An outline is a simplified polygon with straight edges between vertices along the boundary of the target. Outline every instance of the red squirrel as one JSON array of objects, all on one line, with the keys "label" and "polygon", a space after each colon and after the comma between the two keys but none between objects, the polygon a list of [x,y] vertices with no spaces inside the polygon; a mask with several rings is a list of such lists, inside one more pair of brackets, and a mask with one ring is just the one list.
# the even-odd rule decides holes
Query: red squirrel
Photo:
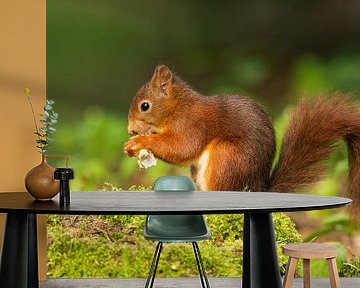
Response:
[{"label": "red squirrel", "polygon": [[346,95],[336,94],[329,98],[319,97],[314,100],[301,100],[294,110],[288,127],[285,132],[279,159],[273,169],[273,163],[276,149],[274,128],[270,118],[262,107],[249,97],[236,95],[204,96],[194,90],[164,65],[158,65],[155,70],[151,80],[141,87],[134,97],[128,116],[128,132],[133,135],[124,146],[124,152],[130,156],[137,156],[140,149],[147,149],[160,159],[171,164],[191,166],[191,175],[200,190],[295,192],[321,179],[325,170],[324,162],[331,152],[335,150],[339,139],[344,139],[348,146],[349,162],[349,181],[348,196],[353,199],[353,209],[359,216],[360,197],[360,108]]}]

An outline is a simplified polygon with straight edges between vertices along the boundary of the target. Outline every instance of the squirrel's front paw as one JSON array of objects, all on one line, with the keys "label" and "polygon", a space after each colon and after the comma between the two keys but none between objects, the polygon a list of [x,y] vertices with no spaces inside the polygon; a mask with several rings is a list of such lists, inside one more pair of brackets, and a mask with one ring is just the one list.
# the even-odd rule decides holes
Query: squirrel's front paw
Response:
[{"label": "squirrel's front paw", "polygon": [[143,136],[138,136],[131,137],[129,141],[124,144],[124,153],[131,157],[136,157],[139,153],[140,150],[145,148],[142,143],[141,140]]}]

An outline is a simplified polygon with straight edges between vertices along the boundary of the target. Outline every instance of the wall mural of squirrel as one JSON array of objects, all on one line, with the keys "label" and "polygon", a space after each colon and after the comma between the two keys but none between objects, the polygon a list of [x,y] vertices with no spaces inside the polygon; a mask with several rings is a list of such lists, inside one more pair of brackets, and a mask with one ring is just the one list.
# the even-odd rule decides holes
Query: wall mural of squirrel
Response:
[{"label": "wall mural of squirrel", "polygon": [[306,186],[320,180],[325,171],[325,160],[337,147],[338,140],[344,139],[348,146],[349,164],[348,196],[354,201],[351,207],[352,213],[360,219],[360,105],[351,101],[349,95],[335,94],[328,98],[321,97],[311,100],[301,100],[294,110],[288,127],[285,132],[279,159],[272,170],[276,147],[274,129],[270,118],[261,106],[250,98],[237,95],[203,96],[193,89],[176,75],[165,65],[158,65],[155,70],[151,80],[142,86],[135,96],[129,111],[128,120],[128,132],[133,135],[124,146],[124,152],[130,156],[136,156],[141,149],[146,149],[162,160],[171,164],[191,166],[191,174],[199,190],[297,192]]}]

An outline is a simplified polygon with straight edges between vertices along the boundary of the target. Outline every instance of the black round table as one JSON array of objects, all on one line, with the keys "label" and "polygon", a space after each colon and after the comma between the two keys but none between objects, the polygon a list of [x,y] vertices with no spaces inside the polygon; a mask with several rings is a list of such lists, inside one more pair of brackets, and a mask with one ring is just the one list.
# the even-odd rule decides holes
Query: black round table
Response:
[{"label": "black round table", "polygon": [[345,206],[351,203],[350,199],[338,197],[331,197],[303,194],[256,192],[203,192],[197,191],[185,193],[181,192],[167,191],[156,192],[152,191],[99,191],[95,192],[72,192],[70,205],[61,206],[57,196],[51,201],[35,201],[27,192],[0,193],[0,213],[8,213],[7,217],[3,245],[0,270],[0,288],[24,287],[31,288],[38,287],[36,214],[43,214],[104,215],[109,214],[119,215],[167,214],[245,214],[244,224],[243,267],[243,287],[281,288],[281,283],[272,216],[272,212],[285,212],[327,209]]}]

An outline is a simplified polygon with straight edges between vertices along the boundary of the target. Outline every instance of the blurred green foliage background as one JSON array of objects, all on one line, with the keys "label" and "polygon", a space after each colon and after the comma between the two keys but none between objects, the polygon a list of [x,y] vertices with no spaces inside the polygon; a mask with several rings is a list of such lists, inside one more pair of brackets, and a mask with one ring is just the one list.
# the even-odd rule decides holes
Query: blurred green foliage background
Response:
[{"label": "blurred green foliage background", "polygon": [[[127,139],[126,121],[127,113],[132,97],[140,86],[149,79],[155,66],[160,63],[167,64],[196,89],[205,95],[228,93],[247,94],[262,103],[278,125],[277,132],[279,139],[287,119],[286,115],[299,96],[336,91],[353,92],[356,98],[360,89],[360,3],[356,1],[287,1],[276,0],[248,1],[149,1],[109,0],[105,1],[89,0],[47,0],[47,96],[56,101],[56,110],[60,116],[57,133],[52,152],[58,154],[69,154],[78,176],[73,185],[77,189],[95,189],[107,181],[123,185],[150,185],[158,175],[177,168],[161,165],[145,172],[138,172],[134,161],[125,157],[122,152],[122,145]],[[336,166],[337,160],[346,158],[346,152],[332,161],[331,166]]]},{"label": "blurred green foliage background", "polygon": [[[55,109],[59,114],[56,136],[49,154],[65,154],[70,156],[70,165],[76,170],[76,179],[71,182],[71,190],[97,190],[107,182],[124,187],[135,185],[151,185],[159,175],[180,174],[189,175],[188,169],[176,167],[162,163],[145,171],[139,171],[135,160],[124,156],[122,146],[127,140],[127,112],[133,96],[139,87],[148,80],[157,64],[167,64],[194,88],[205,95],[233,93],[251,96],[262,104],[272,117],[276,128],[279,148],[281,143],[282,133],[288,122],[289,114],[299,97],[312,97],[320,93],[329,95],[334,91],[350,92],[358,100],[360,89],[360,2],[335,0],[299,1],[293,0],[225,1],[158,0],[154,1],[104,0],[47,0],[47,97],[56,101]],[[306,192],[327,195],[345,195],[347,168],[347,155],[345,145],[342,150],[334,154],[329,161],[329,177]],[[317,237],[333,230],[349,235],[357,233],[342,214],[333,215],[334,211],[308,212],[306,218],[293,215],[298,227],[319,227],[322,223],[326,224],[323,230],[312,231],[311,237]]]}]

